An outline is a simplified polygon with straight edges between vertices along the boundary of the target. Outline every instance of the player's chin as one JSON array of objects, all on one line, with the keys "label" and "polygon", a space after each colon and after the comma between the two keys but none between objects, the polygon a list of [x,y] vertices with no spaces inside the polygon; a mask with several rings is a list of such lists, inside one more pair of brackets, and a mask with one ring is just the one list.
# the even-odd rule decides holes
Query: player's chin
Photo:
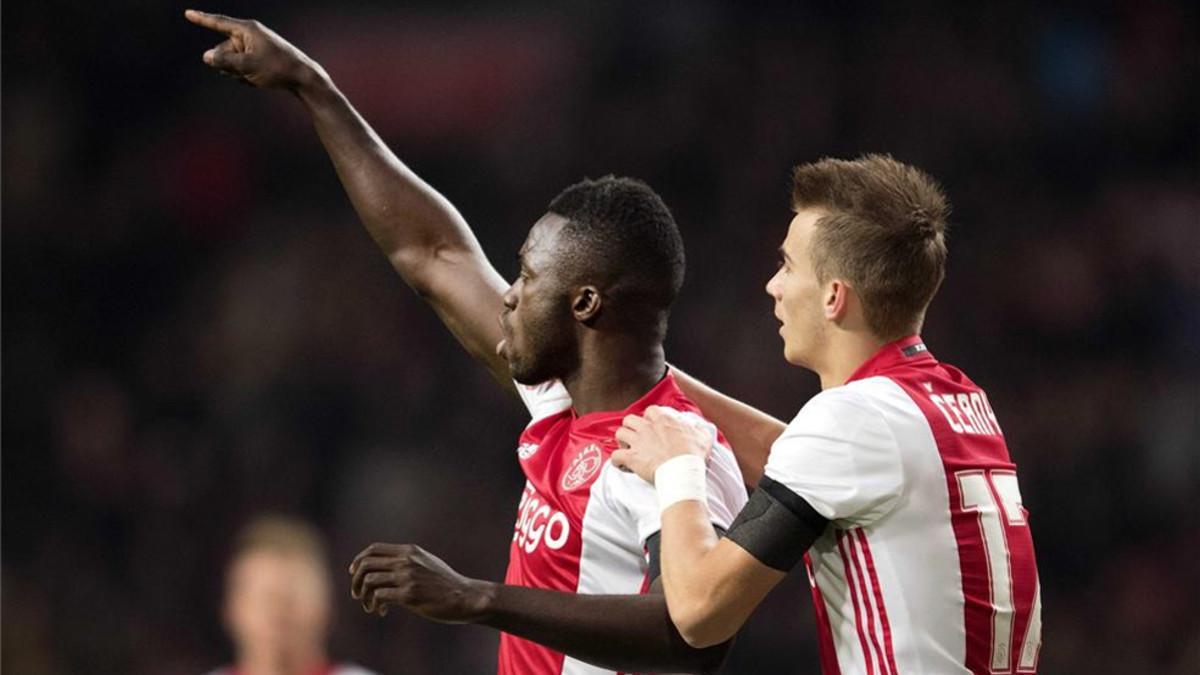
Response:
[{"label": "player's chin", "polygon": [[549,362],[525,360],[517,357],[510,352],[509,365],[512,379],[521,385],[538,385],[560,377]]},{"label": "player's chin", "polygon": [[528,367],[513,356],[510,351],[508,355],[508,360],[511,378],[518,383],[524,385],[539,385],[547,379],[539,377],[538,370]]},{"label": "player's chin", "polygon": [[534,379],[523,374],[510,369],[512,379],[519,384],[530,386],[536,385],[541,383]]},{"label": "player's chin", "polygon": [[792,365],[806,367],[806,360],[801,349],[794,345],[789,344],[785,337],[783,348],[783,355],[786,361]]}]

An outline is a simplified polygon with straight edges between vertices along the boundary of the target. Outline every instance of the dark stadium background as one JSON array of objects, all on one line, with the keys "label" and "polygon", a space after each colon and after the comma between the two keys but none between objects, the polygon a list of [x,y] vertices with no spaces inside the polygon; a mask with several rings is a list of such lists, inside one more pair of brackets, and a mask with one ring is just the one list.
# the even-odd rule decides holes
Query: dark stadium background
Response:
[{"label": "dark stadium background", "polygon": [[[817,390],[815,377],[785,365],[764,285],[788,220],[788,167],[823,156],[886,150],[939,176],[955,205],[948,281],[933,307],[925,335],[935,354],[965,369],[989,391],[1019,467],[1044,585],[1044,673],[1198,673],[1200,667],[1200,191],[1197,5],[1133,0],[1115,3],[680,3],[251,2],[197,6],[260,19],[320,60],[401,157],[458,205],[506,276],[526,231],[556,192],[576,179],[613,172],[646,178],[674,209],[688,245],[688,279],[669,334],[669,358],[726,391],[787,419]],[[500,579],[522,480],[513,453],[524,410],[498,390],[390,269],[361,229],[299,105],[286,94],[256,91],[216,76],[199,59],[217,37],[184,21],[180,2],[6,2],[3,9],[3,668],[6,673],[199,673],[230,658],[217,613],[223,562],[232,532],[253,513],[276,509],[309,517],[331,538],[338,610],[332,654],[387,673],[486,673],[494,662],[494,631],[438,626],[396,612],[383,621],[364,615],[346,592],[343,565],[370,540],[419,542],[467,574]],[[774,594],[741,635],[726,673],[816,673],[818,664],[806,581],[799,572]]]}]

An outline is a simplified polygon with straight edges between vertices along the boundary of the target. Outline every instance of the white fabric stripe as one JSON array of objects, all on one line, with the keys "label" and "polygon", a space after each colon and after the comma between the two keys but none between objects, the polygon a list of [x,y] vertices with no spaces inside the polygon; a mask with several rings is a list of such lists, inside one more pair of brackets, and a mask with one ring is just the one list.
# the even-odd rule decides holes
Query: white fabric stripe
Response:
[{"label": "white fabric stripe", "polygon": [[[595,594],[639,594],[645,580],[646,568],[643,550],[634,548],[639,540],[633,524],[624,519],[604,497],[607,482],[613,479],[612,472],[619,471],[607,460],[603,465],[600,474],[590,489],[589,499],[582,521],[582,544],[577,592]],[[561,675],[612,675],[614,671],[603,669],[568,656],[564,660]]]},{"label": "white fabric stripe", "polygon": [[881,664],[880,671],[886,675],[893,675],[886,654],[886,642],[883,630],[881,609],[878,605],[875,596],[875,590],[860,543],[855,535],[855,529],[846,532],[846,538],[850,541],[849,548],[860,583],[861,593],[867,598],[866,605],[870,610],[867,617],[868,623],[868,633],[877,658]]},{"label": "white fabric stripe", "polygon": [[820,550],[819,560],[826,563],[817,568],[816,575],[825,600],[840,669],[847,674],[868,672],[854,623],[855,611],[849,591],[850,579],[845,576],[845,561],[837,544],[836,531],[830,527],[826,533],[813,547]]},{"label": "white fabric stripe", "polygon": [[[887,614],[887,601],[884,595],[881,583],[878,579],[878,567],[874,563],[873,552],[869,562],[867,557],[870,550],[869,538],[866,529],[861,528],[855,531],[858,549],[862,555],[863,564],[872,598],[877,610],[877,619],[880,641],[889,672],[893,675],[898,675],[899,664],[895,660],[894,646],[895,636],[894,631],[890,631],[890,621]],[[892,639],[889,643],[889,632],[891,632]],[[874,574],[871,573],[874,566]]]},{"label": "white fabric stripe", "polygon": [[847,583],[854,585],[849,590],[851,601],[854,606],[854,614],[851,621],[859,649],[862,653],[867,674],[876,672],[877,655],[871,650],[870,641],[869,617],[863,597],[862,588],[859,577],[861,573],[858,569],[844,531],[838,531],[838,545],[847,575]]}]

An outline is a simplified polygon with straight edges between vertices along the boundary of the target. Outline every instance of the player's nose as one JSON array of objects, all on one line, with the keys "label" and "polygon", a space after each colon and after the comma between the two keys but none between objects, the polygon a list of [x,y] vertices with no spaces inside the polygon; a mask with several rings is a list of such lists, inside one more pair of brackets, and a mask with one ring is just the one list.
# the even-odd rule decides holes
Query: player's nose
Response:
[{"label": "player's nose", "polygon": [[764,289],[766,293],[774,299],[778,300],[779,296],[777,292],[779,273],[777,272],[766,282]]}]

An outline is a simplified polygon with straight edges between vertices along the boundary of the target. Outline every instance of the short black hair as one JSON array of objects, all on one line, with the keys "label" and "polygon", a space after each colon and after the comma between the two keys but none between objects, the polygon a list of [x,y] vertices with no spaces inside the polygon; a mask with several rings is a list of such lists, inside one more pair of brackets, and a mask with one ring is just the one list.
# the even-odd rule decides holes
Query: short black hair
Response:
[{"label": "short black hair", "polygon": [[585,179],[566,188],[549,203],[547,210],[566,219],[569,223],[561,230],[568,250],[564,251],[576,280],[592,279],[605,285],[604,292],[633,315],[664,320],[682,285],[685,271],[685,257],[682,239],[673,216],[661,197],[646,183],[638,179],[610,175],[597,179]]}]

